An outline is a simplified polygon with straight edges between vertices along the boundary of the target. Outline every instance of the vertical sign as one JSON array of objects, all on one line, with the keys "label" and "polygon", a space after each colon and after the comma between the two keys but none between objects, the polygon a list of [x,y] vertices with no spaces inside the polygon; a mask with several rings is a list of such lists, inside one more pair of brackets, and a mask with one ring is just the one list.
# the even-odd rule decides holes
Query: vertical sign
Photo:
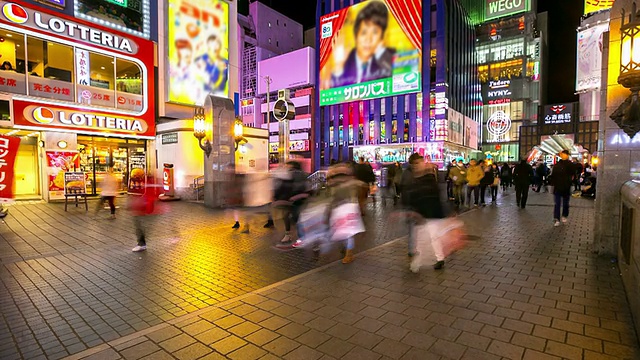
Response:
[{"label": "vertical sign", "polygon": [[89,51],[76,48],[75,53],[75,58],[76,78],[77,84],[88,86],[90,85],[90,74]]},{"label": "vertical sign", "polygon": [[0,200],[5,201],[14,197],[14,165],[20,142],[20,138],[0,135]]}]

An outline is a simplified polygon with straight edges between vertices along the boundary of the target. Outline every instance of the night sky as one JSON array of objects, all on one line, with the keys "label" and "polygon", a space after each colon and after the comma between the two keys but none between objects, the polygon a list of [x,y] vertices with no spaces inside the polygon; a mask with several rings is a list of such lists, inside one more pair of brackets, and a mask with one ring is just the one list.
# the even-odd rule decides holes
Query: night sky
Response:
[{"label": "night sky", "polygon": [[[576,54],[576,30],[579,25],[584,5],[582,0],[538,0],[538,12],[549,11],[549,46],[548,50],[549,56],[547,88],[548,104],[578,101],[578,97],[574,95],[575,89]],[[316,0],[298,0],[294,1],[274,0],[258,0],[289,17],[303,24],[305,30],[315,26],[315,8]]]}]

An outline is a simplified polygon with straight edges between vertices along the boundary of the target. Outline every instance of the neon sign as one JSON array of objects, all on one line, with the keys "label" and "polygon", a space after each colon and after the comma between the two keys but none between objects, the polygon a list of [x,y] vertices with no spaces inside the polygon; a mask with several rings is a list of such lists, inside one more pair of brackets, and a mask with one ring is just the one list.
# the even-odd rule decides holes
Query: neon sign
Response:
[{"label": "neon sign", "polygon": [[503,111],[495,111],[488,120],[486,125],[488,133],[492,135],[493,139],[487,140],[495,142],[504,140],[505,135],[510,131],[512,124],[510,117]]}]

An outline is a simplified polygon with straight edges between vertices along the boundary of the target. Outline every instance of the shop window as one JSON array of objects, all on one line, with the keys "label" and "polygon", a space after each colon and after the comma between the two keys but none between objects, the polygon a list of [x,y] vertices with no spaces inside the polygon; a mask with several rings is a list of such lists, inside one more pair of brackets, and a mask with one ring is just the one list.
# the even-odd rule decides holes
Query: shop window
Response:
[{"label": "shop window", "polygon": [[26,94],[26,79],[25,75],[26,69],[26,63],[24,41],[24,35],[9,31],[4,30],[0,35],[0,91],[4,91],[13,93]]},{"label": "shop window", "polygon": [[90,86],[96,88],[114,90],[114,58],[112,57],[90,52],[89,54],[90,64]]},{"label": "shop window", "polygon": [[143,90],[142,71],[136,63],[121,59],[116,59],[116,74],[117,108],[138,111],[142,110],[143,104]]},{"label": "shop window", "polygon": [[35,96],[69,101],[73,101],[73,62],[68,60],[74,58],[72,47],[43,40],[33,37],[27,37],[27,62],[26,67],[29,74],[29,95]]}]

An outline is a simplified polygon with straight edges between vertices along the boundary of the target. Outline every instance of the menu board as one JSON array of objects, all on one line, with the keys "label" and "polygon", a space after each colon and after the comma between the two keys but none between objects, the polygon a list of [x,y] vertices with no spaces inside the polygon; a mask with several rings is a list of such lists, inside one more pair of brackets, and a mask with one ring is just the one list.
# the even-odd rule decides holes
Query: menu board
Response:
[{"label": "menu board", "polygon": [[60,199],[64,198],[65,172],[77,170],[79,167],[79,157],[77,151],[46,151],[47,167],[49,198],[51,200]]},{"label": "menu board", "polygon": [[140,151],[136,152],[131,152],[129,159],[129,180],[128,191],[131,193],[136,193],[140,194],[144,193],[146,182],[146,155],[144,151]]},{"label": "menu board", "polygon": [[84,172],[64,172],[64,189],[65,195],[86,195],[86,177]]}]

